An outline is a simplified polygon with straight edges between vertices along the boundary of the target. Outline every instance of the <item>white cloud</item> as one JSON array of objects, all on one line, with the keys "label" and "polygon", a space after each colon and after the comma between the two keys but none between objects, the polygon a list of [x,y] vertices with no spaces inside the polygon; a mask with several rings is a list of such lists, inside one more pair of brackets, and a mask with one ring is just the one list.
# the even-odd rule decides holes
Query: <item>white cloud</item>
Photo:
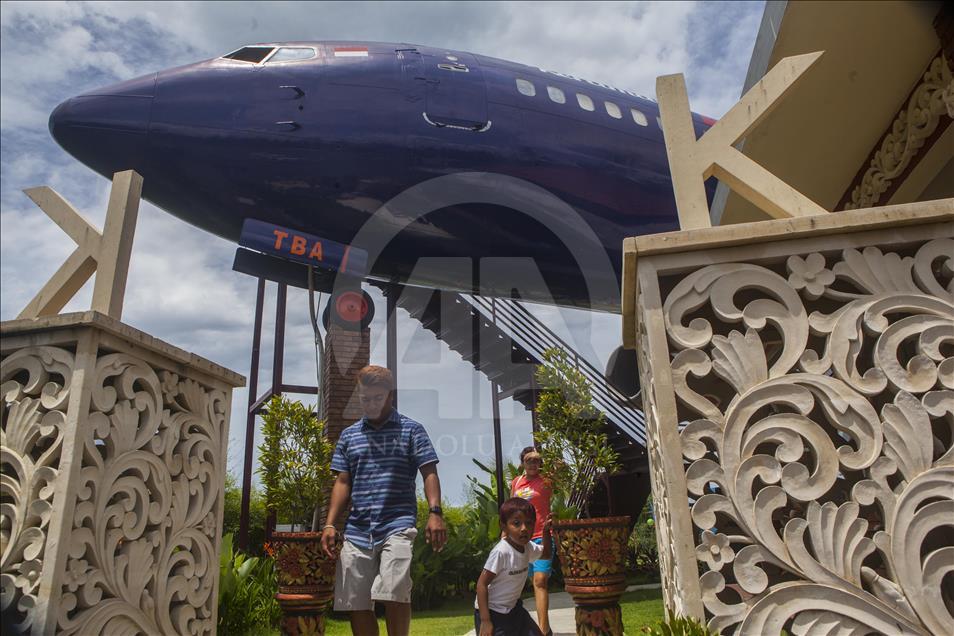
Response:
[{"label": "white cloud", "polygon": [[693,3],[674,2],[642,5],[581,3],[543,3],[508,5],[510,16],[505,30],[491,40],[491,46],[499,47],[499,51],[483,51],[488,54],[574,75],[650,95],[654,95],[654,79],[657,75],[683,69],[688,58],[686,47],[688,17]]},{"label": "white cloud", "polygon": [[[693,110],[718,117],[738,98],[762,7],[751,3],[434,3],[6,2],[0,3],[0,133],[2,148],[0,195],[0,318],[12,319],[72,250],[74,244],[19,191],[39,183],[53,186],[97,224],[101,224],[110,185],[57,147],[47,132],[47,117],[58,102],[96,86],[224,53],[249,42],[318,39],[396,41],[447,47],[521,62],[653,95],[656,75],[685,71]],[[251,340],[255,281],[230,270],[234,245],[202,232],[144,203],[140,212],[124,314],[128,323],[246,374]],[[443,343],[435,343],[441,364],[402,363],[402,408],[422,420],[445,446],[456,444],[455,455],[441,464],[447,495],[456,497],[467,473],[475,474],[470,457],[487,454],[478,441],[489,434],[489,383]],[[601,367],[619,340],[619,317],[541,307],[530,308],[563,337],[591,347],[594,365]],[[304,384],[314,383],[314,355],[304,293],[290,291],[285,381]],[[244,437],[246,391],[234,392],[229,466],[239,471]],[[505,451],[529,439],[529,414],[508,402],[504,407]],[[399,360],[413,340],[419,344],[434,337],[401,312]],[[260,392],[270,378],[273,309],[269,303],[265,316]],[[373,362],[384,363],[384,303],[373,290],[379,311],[373,326]],[[88,288],[68,306],[75,310],[89,305]]]}]

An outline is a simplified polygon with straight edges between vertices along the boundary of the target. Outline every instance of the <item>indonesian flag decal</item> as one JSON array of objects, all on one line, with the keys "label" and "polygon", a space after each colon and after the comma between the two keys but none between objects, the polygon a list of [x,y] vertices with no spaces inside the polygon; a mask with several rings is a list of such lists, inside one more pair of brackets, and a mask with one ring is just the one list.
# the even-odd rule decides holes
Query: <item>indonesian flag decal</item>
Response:
[{"label": "indonesian flag decal", "polygon": [[368,47],[335,47],[334,52],[334,57],[369,57]]}]

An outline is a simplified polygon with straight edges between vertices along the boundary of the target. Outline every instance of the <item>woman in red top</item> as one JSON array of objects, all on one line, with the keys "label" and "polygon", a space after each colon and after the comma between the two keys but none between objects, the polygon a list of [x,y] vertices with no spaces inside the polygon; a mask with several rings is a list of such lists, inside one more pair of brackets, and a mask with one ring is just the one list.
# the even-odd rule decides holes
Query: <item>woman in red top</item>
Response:
[{"label": "woman in red top", "polygon": [[[528,500],[536,511],[536,522],[531,541],[542,545],[544,520],[550,516],[550,504],[552,489],[550,481],[541,475],[542,459],[536,447],[530,446],[523,449],[520,455],[521,464],[524,473],[516,477],[511,484],[511,497],[518,497]],[[551,635],[548,616],[548,579],[552,570],[552,559],[539,559],[529,564],[529,574],[533,583],[539,626],[544,635]]]}]

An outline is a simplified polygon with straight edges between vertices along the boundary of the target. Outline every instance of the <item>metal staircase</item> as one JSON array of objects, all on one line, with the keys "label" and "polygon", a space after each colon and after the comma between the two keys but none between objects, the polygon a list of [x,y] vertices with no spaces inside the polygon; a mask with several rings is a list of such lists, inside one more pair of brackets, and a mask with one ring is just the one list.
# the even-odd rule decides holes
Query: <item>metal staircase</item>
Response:
[{"label": "metal staircase", "polygon": [[[641,446],[645,446],[646,438],[645,422],[642,412],[629,403],[627,397],[609,384],[602,372],[595,367],[537,318],[518,301],[510,299],[487,298],[468,294],[459,296],[480,310],[483,316],[503,331],[537,363],[543,362],[543,353],[550,348],[562,349],[587,380],[590,385],[594,406],[604,413],[607,419],[619,431]],[[531,408],[532,402],[525,405]]]},{"label": "metal staircase", "polygon": [[[621,393],[609,384],[602,373],[530,312],[517,300],[494,298],[423,288],[380,284],[382,292],[446,344],[498,386],[500,398],[512,397],[532,411],[535,400],[533,369],[543,361],[543,352],[552,347],[563,349],[568,358],[590,383],[594,405],[605,414],[605,430],[610,445],[619,453],[622,470],[613,479],[619,486],[610,486],[611,491],[631,488],[634,479],[639,482],[637,490],[648,489],[645,445],[646,432],[643,414]],[[597,492],[591,502],[591,508],[612,507],[613,492]]]}]

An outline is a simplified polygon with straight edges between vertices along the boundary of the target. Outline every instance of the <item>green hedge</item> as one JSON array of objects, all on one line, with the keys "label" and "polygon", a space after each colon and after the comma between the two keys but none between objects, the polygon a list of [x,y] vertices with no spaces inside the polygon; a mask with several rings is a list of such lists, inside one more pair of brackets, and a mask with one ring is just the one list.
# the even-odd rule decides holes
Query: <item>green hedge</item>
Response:
[{"label": "green hedge", "polygon": [[[263,547],[265,539],[265,526],[267,513],[263,493],[253,484],[250,497],[249,536],[248,552],[255,557],[263,555]],[[237,542],[239,533],[241,502],[241,489],[233,475],[227,473],[225,483],[223,529],[223,535],[232,534]]]}]

